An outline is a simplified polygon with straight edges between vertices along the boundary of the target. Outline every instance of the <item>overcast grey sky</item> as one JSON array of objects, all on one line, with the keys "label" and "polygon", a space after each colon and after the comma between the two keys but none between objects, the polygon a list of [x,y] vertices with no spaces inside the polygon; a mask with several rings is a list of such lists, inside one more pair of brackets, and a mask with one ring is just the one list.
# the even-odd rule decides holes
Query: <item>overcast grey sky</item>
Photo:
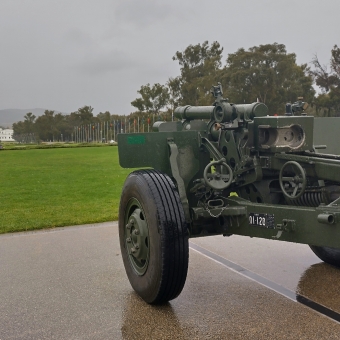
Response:
[{"label": "overcast grey sky", "polygon": [[168,1],[152,0],[0,0],[0,109],[14,108],[25,109],[42,107],[68,113],[86,105],[92,105],[95,114],[108,110],[113,114],[128,114],[135,110],[129,103],[136,98],[141,85],[159,83],[164,84],[168,78],[179,75],[179,65],[171,59],[177,50],[184,50],[189,44],[218,41],[224,49],[223,62],[229,53],[233,53],[242,47],[247,48],[263,44],[276,42],[285,44],[289,53],[297,53],[297,63],[309,63],[316,53],[323,64],[329,63],[331,49],[336,44],[340,45],[340,0],[219,0],[211,1],[177,0]]}]

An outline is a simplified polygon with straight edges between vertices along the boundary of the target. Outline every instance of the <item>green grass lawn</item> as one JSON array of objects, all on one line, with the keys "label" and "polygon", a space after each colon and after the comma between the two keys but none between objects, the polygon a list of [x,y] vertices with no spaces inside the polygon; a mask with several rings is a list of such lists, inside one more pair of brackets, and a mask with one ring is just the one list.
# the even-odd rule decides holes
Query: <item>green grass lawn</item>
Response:
[{"label": "green grass lawn", "polygon": [[62,226],[117,220],[120,195],[125,178],[132,169],[122,169],[118,162],[118,147],[99,147],[52,149],[37,149],[22,151],[8,150],[0,152],[0,233],[47,228]]}]

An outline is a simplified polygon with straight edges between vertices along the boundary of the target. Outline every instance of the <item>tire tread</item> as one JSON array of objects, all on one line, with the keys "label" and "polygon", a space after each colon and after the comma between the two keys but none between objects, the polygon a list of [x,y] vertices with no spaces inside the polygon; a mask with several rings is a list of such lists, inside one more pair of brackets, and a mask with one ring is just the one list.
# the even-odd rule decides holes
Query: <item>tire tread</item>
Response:
[{"label": "tire tread", "polygon": [[188,232],[183,207],[181,203],[179,195],[173,182],[169,176],[157,170],[138,170],[131,173],[129,176],[136,176],[136,185],[147,185],[153,201],[156,206],[158,231],[160,235],[162,263],[161,268],[159,289],[152,301],[146,301],[151,304],[159,304],[167,302],[177,297],[181,292],[184,286],[186,279],[188,267],[189,250],[188,243]]}]

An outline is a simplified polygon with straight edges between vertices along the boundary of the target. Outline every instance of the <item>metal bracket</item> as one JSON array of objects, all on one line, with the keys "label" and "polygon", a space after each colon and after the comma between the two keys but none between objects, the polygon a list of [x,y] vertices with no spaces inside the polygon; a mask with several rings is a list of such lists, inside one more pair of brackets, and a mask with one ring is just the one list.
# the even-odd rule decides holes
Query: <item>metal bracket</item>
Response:
[{"label": "metal bracket", "polygon": [[277,224],[276,227],[277,231],[278,229],[277,235],[271,237],[274,239],[278,239],[282,236],[283,232],[291,232],[295,231],[295,222],[297,221],[293,220],[283,219],[282,222],[282,224]]},{"label": "metal bracket", "polygon": [[235,206],[225,205],[227,206],[213,208],[211,207],[207,209],[207,207],[198,207],[192,208],[193,214],[193,218],[194,220],[198,220],[201,218],[209,218],[211,217],[216,218],[220,216],[222,216],[230,218],[237,218],[237,223],[239,227],[239,223],[238,218],[246,216],[247,212],[247,211],[246,207],[242,206]]},{"label": "metal bracket", "polygon": [[183,179],[180,175],[177,159],[178,154],[179,154],[177,145],[174,142],[172,138],[168,138],[167,140],[170,150],[170,164],[172,172],[172,175],[175,179],[177,183],[177,186],[181,202],[184,210],[185,218],[187,223],[191,223],[191,219],[189,210],[189,206],[188,199],[187,199],[185,187]]},{"label": "metal bracket", "polygon": [[221,160],[223,158],[224,160],[224,157],[214,146],[207,138],[202,136],[199,133],[199,144],[205,147],[209,152],[213,158],[217,161]]},{"label": "metal bracket", "polygon": [[295,231],[295,220],[283,219],[282,222],[282,224],[277,224],[276,229],[280,230],[284,232],[291,232]]},{"label": "metal bracket", "polygon": [[283,232],[282,230],[279,230],[277,234],[277,235],[271,237],[274,239],[279,239],[281,236]]}]

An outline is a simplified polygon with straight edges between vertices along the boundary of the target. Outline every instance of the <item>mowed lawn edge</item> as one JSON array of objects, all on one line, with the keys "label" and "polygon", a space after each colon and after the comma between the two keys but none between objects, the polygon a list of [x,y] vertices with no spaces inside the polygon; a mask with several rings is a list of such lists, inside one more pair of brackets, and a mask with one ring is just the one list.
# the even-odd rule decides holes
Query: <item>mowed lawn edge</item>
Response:
[{"label": "mowed lawn edge", "polygon": [[124,169],[120,167],[118,159],[118,149],[115,145],[111,147],[91,148],[34,149],[19,152],[8,150],[0,153],[0,233],[31,230],[109,221],[118,219],[119,200],[123,184],[127,176],[133,169]]}]

